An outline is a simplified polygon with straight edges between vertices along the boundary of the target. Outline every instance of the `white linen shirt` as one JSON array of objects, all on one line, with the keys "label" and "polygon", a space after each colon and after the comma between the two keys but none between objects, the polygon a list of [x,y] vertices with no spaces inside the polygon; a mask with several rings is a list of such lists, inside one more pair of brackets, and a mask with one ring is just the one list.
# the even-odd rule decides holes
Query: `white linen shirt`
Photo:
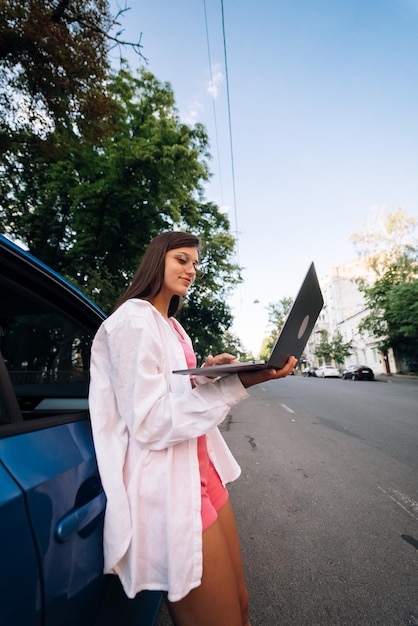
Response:
[{"label": "white linen shirt", "polygon": [[93,435],[99,471],[107,500],[104,524],[104,572],[118,574],[127,596],[133,598],[141,589],[168,591],[169,601],[179,601],[202,582],[202,540],[200,479],[197,452],[197,437],[206,434],[209,454],[224,484],[237,478],[241,471],[217,427],[225,418],[232,406],[249,396],[236,374],[216,380],[213,384],[200,384],[192,390],[188,376],[172,374],[173,370],[187,367],[183,349],[170,323],[147,301],[133,299],[126,302],[102,323],[94,339],[92,349],[89,403]]}]

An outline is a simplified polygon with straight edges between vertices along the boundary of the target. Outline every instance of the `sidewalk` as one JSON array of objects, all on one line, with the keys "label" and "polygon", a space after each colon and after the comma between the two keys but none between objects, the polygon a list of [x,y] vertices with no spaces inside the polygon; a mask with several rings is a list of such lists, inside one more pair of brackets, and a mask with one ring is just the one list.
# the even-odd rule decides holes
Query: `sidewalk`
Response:
[{"label": "sidewalk", "polygon": [[391,383],[398,383],[413,384],[418,385],[418,376],[399,374],[385,375],[387,374],[379,374],[375,376],[375,380],[377,381]]}]

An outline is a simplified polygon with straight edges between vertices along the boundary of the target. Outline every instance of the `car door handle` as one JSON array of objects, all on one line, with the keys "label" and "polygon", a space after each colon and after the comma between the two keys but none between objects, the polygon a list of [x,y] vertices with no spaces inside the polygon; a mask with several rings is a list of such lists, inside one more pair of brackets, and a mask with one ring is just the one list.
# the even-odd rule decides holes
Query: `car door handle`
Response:
[{"label": "car door handle", "polygon": [[79,532],[95,519],[104,511],[106,503],[106,497],[103,491],[90,501],[84,505],[70,512],[58,522],[55,535],[57,540],[60,542],[66,542],[70,537]]}]

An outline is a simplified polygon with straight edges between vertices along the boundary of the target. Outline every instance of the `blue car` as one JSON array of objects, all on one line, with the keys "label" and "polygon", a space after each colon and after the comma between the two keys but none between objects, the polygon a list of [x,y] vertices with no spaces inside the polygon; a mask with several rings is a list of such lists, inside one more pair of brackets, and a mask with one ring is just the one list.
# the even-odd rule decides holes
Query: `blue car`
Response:
[{"label": "blue car", "polygon": [[89,355],[92,338],[105,316],[102,311],[73,286],[38,260],[0,235],[0,556],[0,625],[5,626],[147,626],[156,623],[163,595],[157,592],[142,592],[133,600],[127,600],[116,576],[103,576],[102,531],[106,500],[98,474],[88,412]]}]

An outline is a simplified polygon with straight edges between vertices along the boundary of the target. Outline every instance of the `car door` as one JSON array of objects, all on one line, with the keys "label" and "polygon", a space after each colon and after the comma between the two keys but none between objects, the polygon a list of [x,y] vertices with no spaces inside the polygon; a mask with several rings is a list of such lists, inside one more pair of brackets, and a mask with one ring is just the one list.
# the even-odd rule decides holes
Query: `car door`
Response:
[{"label": "car door", "polygon": [[11,246],[0,248],[0,471],[0,551],[1,555],[0,582],[0,624],[4,626],[22,624],[29,626],[88,626],[107,624],[116,606],[120,624],[153,624],[161,602],[161,594],[140,594],[133,602],[125,599],[114,576],[103,576],[102,533],[106,500],[97,469],[89,418],[87,401],[90,347],[93,336],[104,315],[65,281],[31,257]]},{"label": "car door", "polygon": [[[10,474],[0,458],[0,550],[2,567],[0,569],[0,624],[32,624],[36,626],[41,623],[40,606],[38,591],[38,561],[28,517],[26,513],[25,503],[22,490]],[[3,384],[5,370],[3,361],[0,357],[0,423],[3,425],[15,406],[12,396],[7,397]],[[24,572],[25,585],[21,585],[22,572]]]}]

